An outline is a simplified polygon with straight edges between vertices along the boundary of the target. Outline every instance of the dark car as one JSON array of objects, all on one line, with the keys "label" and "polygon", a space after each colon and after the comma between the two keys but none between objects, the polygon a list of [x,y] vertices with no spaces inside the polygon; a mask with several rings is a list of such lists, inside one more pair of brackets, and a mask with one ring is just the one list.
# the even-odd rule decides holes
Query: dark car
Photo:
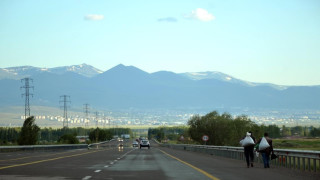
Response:
[{"label": "dark car", "polygon": [[136,141],[133,141],[132,146],[134,147],[138,147],[139,145],[140,144]]}]

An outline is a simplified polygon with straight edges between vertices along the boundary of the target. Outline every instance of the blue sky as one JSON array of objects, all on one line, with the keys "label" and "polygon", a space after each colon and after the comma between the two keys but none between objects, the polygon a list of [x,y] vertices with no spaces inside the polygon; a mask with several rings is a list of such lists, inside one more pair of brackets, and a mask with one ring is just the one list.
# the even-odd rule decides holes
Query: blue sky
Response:
[{"label": "blue sky", "polygon": [[27,65],[42,67],[54,67],[86,63],[102,70],[107,70],[120,63],[127,65],[132,65],[148,72],[166,70],[178,73],[184,72],[219,71],[233,76],[237,78],[254,82],[265,82],[283,85],[320,85],[320,0],[223,0],[219,1],[211,0],[163,0],[159,1],[141,0],[91,0],[0,0],[0,68]]}]

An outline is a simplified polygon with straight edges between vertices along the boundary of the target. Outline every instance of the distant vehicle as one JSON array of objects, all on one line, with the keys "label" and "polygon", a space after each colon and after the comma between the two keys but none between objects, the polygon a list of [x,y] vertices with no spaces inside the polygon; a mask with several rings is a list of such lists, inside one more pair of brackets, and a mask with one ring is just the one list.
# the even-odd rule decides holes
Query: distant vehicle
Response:
[{"label": "distant vehicle", "polygon": [[130,134],[123,134],[120,136],[124,139],[130,139]]},{"label": "distant vehicle", "polygon": [[133,141],[132,146],[134,147],[138,147],[139,145],[140,144],[136,141]]},{"label": "distant vehicle", "polygon": [[140,149],[143,147],[148,147],[149,150],[150,148],[150,144],[148,140],[144,139],[140,141]]}]

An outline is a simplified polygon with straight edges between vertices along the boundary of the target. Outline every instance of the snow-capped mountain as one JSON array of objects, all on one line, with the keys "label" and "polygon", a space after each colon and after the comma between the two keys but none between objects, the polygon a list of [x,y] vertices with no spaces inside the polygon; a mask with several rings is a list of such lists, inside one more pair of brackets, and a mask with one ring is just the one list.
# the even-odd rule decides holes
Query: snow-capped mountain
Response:
[{"label": "snow-capped mountain", "polygon": [[66,72],[72,72],[88,77],[92,77],[102,73],[104,72],[90,65],[84,63],[84,64],[77,65],[67,66],[52,68],[51,67],[50,72],[57,74],[64,74]]},{"label": "snow-capped mountain", "polygon": [[49,68],[43,68],[28,66],[9,67],[7,68],[0,68],[0,79],[20,79],[24,77],[30,77],[39,74],[39,73],[48,72],[55,74],[59,74],[59,75],[63,74],[67,72],[73,72],[80,75],[87,77],[92,77],[102,73],[104,72],[90,65],[85,64],[81,64],[79,65],[65,66],[61,67]]},{"label": "snow-capped mountain", "polygon": [[[206,72],[202,73],[187,73],[183,75],[165,71],[149,73],[133,66],[125,66],[120,64],[102,73],[88,65],[69,66],[56,68],[36,68],[28,66],[21,67],[0,69],[0,74],[18,76],[24,74],[32,74],[34,90],[34,95],[33,102],[35,105],[56,106],[60,96],[64,94],[70,95],[72,98],[73,105],[80,107],[83,103],[88,102],[102,108],[107,107],[117,108],[121,109],[134,107],[141,108],[210,108],[215,107],[268,108],[317,109],[320,105],[320,86],[289,86],[284,89],[280,89],[277,85],[250,83],[235,78],[222,73],[210,73]],[[18,80],[0,78],[0,107],[12,105],[23,104],[20,94],[23,93],[20,88],[23,84]],[[84,77],[87,76],[94,76],[90,78]]]},{"label": "snow-capped mountain", "polygon": [[226,74],[216,71],[207,71],[205,72],[189,72],[179,74],[193,80],[214,79],[231,83],[238,84],[251,87],[260,86],[269,86],[276,89],[281,90],[283,90],[287,88],[289,86],[274,85],[276,84],[266,83],[259,83],[251,82],[243,80],[238,79]]}]

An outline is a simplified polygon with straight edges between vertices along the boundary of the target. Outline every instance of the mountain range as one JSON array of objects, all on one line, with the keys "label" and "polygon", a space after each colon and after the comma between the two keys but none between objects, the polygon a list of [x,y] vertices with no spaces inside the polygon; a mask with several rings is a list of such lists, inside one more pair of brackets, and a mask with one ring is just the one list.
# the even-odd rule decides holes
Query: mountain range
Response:
[{"label": "mountain range", "polygon": [[318,109],[320,106],[320,86],[282,86],[273,84],[259,83],[255,83],[241,80],[220,72],[213,71],[203,72],[191,72],[179,74],[167,71],[161,71],[153,73],[149,73],[133,66],[127,66],[120,64],[104,72],[87,64],[68,66],[52,68],[39,68],[30,66],[26,66],[5,68],[0,68],[0,106],[24,106],[24,100],[20,97],[24,92],[20,87],[24,85],[19,79],[29,77],[33,79],[32,85],[35,89],[30,91],[33,95],[29,104],[48,106],[59,106],[59,98],[62,94],[71,96],[72,106],[82,107],[84,103],[88,103],[95,107],[112,109],[123,108],[202,108],[228,107],[243,108],[249,107],[258,108],[313,109]]}]

